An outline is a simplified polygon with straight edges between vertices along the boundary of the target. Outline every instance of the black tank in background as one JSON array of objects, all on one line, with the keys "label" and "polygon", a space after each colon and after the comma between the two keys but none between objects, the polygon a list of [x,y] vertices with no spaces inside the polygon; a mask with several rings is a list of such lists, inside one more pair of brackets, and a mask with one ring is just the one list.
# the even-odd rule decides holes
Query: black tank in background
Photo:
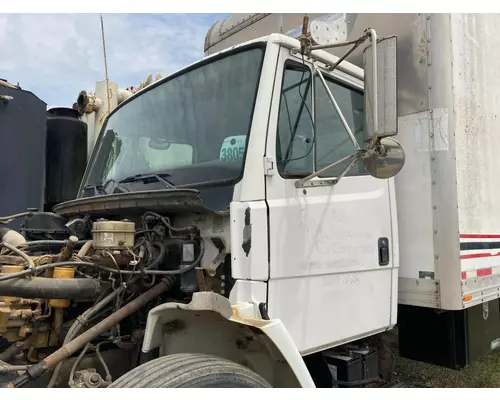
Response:
[{"label": "black tank in background", "polygon": [[53,108],[47,111],[47,135],[46,158],[45,201],[45,211],[51,211],[54,205],[61,202],[72,200],[76,197],[87,163],[87,124],[77,118],[80,116],[76,110],[69,108]]},{"label": "black tank in background", "polygon": [[[46,127],[46,103],[29,91],[6,87],[0,84],[0,215],[4,216],[26,211],[29,208],[43,209],[44,205]],[[17,230],[22,220],[18,219],[6,226]]]}]

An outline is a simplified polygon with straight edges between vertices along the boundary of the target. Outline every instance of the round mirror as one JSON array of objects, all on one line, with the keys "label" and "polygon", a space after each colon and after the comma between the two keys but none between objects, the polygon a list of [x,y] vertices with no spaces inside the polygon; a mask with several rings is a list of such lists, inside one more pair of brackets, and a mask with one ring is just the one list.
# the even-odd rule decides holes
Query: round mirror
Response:
[{"label": "round mirror", "polygon": [[171,142],[166,139],[162,138],[151,138],[148,144],[150,148],[158,150],[166,150],[171,147]]},{"label": "round mirror", "polygon": [[364,166],[370,175],[379,179],[388,179],[393,177],[399,173],[403,167],[405,162],[405,154],[403,148],[399,142],[392,138],[388,137],[386,138],[381,138],[378,144],[373,151],[367,152],[363,158],[363,162]]}]

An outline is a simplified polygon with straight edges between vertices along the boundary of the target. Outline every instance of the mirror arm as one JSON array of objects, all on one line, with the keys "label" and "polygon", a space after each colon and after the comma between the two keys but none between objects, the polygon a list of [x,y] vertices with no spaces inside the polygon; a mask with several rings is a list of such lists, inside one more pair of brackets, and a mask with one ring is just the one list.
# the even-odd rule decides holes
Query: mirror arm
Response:
[{"label": "mirror arm", "polygon": [[357,161],[361,158],[362,154],[362,153],[358,151],[354,156],[350,163],[348,164],[344,170],[337,178],[335,184],[338,184],[341,179],[348,173]]},{"label": "mirror arm", "polygon": [[331,102],[339,116],[340,119],[350,138],[356,149],[356,150],[360,150],[360,146],[357,141],[346,120],[345,119],[341,110],[325,80],[322,73],[316,65],[314,65],[315,70],[320,78],[321,81],[324,87]]},{"label": "mirror arm", "polygon": [[364,42],[369,36],[370,35],[366,34],[361,37],[357,39],[349,41],[320,45],[314,45],[310,47],[310,50],[318,50],[325,49],[342,47],[350,45],[354,45],[356,44],[358,45]]},{"label": "mirror arm", "polygon": [[[351,160],[351,161],[347,168],[346,168],[339,178],[335,178],[335,181],[338,181],[358,159],[361,155],[360,151],[345,157],[327,166],[316,172],[298,180],[295,183],[296,188],[302,187],[306,183],[312,179],[316,177],[330,169],[344,162]],[[355,158],[352,161],[351,158]]]},{"label": "mirror arm", "polygon": [[338,59],[336,63],[329,67],[328,70],[331,71],[335,70],[340,64],[342,62],[367,39],[364,37],[353,45],[343,56]]}]

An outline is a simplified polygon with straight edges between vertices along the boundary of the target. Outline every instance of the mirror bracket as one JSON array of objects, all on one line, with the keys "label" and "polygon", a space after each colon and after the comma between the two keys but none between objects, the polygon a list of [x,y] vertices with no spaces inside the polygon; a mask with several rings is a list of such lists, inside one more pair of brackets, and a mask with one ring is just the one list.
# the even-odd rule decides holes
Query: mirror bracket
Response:
[{"label": "mirror bracket", "polygon": [[346,120],[341,110],[330,89],[327,84],[326,80],[318,67],[314,63],[313,65],[315,70],[319,77],[326,92],[328,96],[330,101],[335,109],[344,127],[356,150],[360,150],[361,148],[355,137]]},{"label": "mirror bracket", "polygon": [[[330,181],[333,185],[338,183],[343,176],[350,170],[355,163],[361,156],[365,150],[361,149],[355,153],[345,157],[323,168],[316,172],[298,180],[295,183],[295,187],[298,188],[304,187],[309,181],[336,166],[340,164],[345,162],[349,162],[348,166],[344,170],[338,177],[323,179],[320,181],[314,181],[317,182],[326,182]],[[318,184],[312,185],[310,183],[309,186],[321,186]]]},{"label": "mirror bracket", "polygon": [[[357,161],[361,160],[369,174],[374,177],[380,179],[387,179],[391,178],[400,172],[404,165],[405,161],[405,155],[402,146],[395,140],[391,138],[374,138],[366,148],[357,150],[356,152],[337,161],[327,166],[316,172],[296,181],[294,186],[297,188],[316,186],[329,186],[338,184],[341,180],[354,165]],[[318,180],[312,181],[313,178],[317,177],[328,170],[340,164],[347,162],[349,163],[339,176]],[[389,160],[390,165],[380,165],[380,161],[387,162],[383,160]]]}]

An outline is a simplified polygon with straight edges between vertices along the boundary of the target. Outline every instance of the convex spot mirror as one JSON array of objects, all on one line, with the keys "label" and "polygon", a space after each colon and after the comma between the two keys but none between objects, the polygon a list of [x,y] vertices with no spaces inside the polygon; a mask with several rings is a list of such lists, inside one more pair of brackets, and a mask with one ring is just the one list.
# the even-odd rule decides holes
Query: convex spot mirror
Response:
[{"label": "convex spot mirror", "polygon": [[363,55],[364,83],[365,129],[366,139],[369,139],[375,135],[382,137],[395,136],[398,132],[397,86],[397,36],[391,36],[377,41],[374,52],[373,42],[364,50]]},{"label": "convex spot mirror", "polygon": [[393,177],[401,171],[405,163],[405,153],[403,148],[400,143],[393,138],[388,137],[382,138],[372,151],[367,152],[362,158],[364,166],[370,175],[379,179],[388,179]]}]

